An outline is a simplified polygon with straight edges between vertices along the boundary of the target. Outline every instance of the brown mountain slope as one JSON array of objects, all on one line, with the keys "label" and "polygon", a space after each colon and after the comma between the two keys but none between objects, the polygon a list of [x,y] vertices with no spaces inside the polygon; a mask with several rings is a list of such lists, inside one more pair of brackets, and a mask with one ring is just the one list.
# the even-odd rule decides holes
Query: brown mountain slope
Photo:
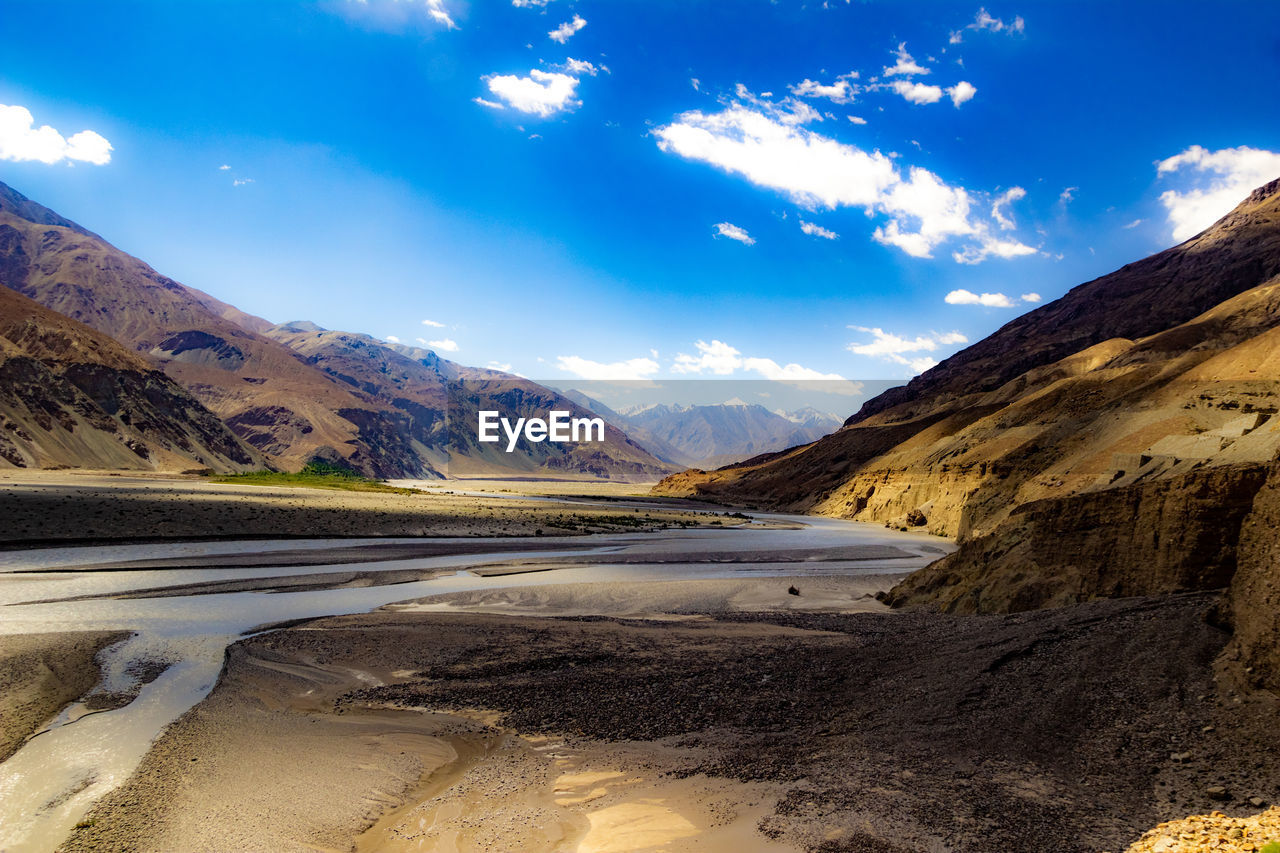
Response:
[{"label": "brown mountain slope", "polygon": [[911,380],[906,386],[890,390],[868,402],[848,423],[857,423],[895,407],[905,414],[913,401],[934,410],[943,398],[993,389],[1034,367],[1054,362],[1111,338],[1143,338],[1193,318],[1225,300],[1280,274],[1280,207],[1276,200],[1280,185],[1280,178],[1258,189],[1229,214],[1204,231],[1181,244],[1075,288],[1061,298],[1015,319],[988,337]]},{"label": "brown mountain slope", "polygon": [[179,470],[205,467],[223,471],[246,470],[263,466],[261,456],[238,440],[222,422],[176,383],[116,341],[6,288],[0,288],[0,467],[37,467],[66,466],[126,469]]},{"label": "brown mountain slope", "polygon": [[43,215],[35,203],[14,204],[11,190],[0,196],[0,283],[113,337],[141,353],[194,394],[239,435],[283,467],[298,467],[324,447],[373,473],[384,473],[368,462],[369,451],[356,424],[339,414],[342,409],[365,410],[366,402],[305,363],[285,347],[224,318],[223,313],[240,318],[227,306],[155,272],[152,268],[77,227],[51,223],[56,214]]}]

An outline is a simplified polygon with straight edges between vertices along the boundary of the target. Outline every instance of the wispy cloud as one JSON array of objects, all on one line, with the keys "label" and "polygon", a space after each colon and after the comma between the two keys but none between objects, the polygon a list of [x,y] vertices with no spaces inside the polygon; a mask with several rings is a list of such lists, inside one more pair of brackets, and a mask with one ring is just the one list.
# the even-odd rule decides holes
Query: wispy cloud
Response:
[{"label": "wispy cloud", "polygon": [[847,104],[852,103],[859,89],[852,81],[858,77],[857,71],[837,78],[832,84],[824,84],[806,78],[801,83],[788,86],[790,92],[799,97],[826,99],[838,104]]},{"label": "wispy cloud", "polygon": [[83,130],[67,138],[49,125],[35,127],[33,114],[26,108],[21,106],[0,105],[0,160],[19,161],[34,161],[50,164],[66,161],[85,162],[97,165],[110,163],[112,147],[106,138],[91,130]]},{"label": "wispy cloud", "polygon": [[445,324],[433,320],[427,319],[421,320],[421,324],[428,327],[437,328],[443,328]]},{"label": "wispy cloud", "polygon": [[1280,175],[1280,153],[1246,146],[1211,151],[1199,145],[1193,145],[1182,152],[1157,163],[1158,177],[1169,178],[1176,175],[1182,179],[1183,188],[1166,190],[1159,198],[1167,210],[1173,238],[1179,241],[1188,239],[1211,225],[1245,199],[1252,190]]},{"label": "wispy cloud", "polygon": [[1025,30],[1025,21],[1021,16],[1017,16],[1008,22],[990,15],[985,8],[980,8],[973,21],[960,30],[951,32],[949,41],[952,45],[962,43],[964,30],[981,32],[986,31],[1011,35],[1022,34]]},{"label": "wispy cloud", "polygon": [[967,337],[958,331],[920,335],[910,338],[886,331],[878,327],[850,326],[852,330],[872,335],[872,341],[860,343],[850,343],[846,348],[851,353],[883,360],[908,367],[918,374],[938,363],[932,357],[912,354],[937,351],[941,347],[967,343]]},{"label": "wispy cloud", "polygon": [[1011,230],[1016,227],[1013,219],[1005,214],[1005,209],[1008,205],[1025,197],[1027,192],[1022,188],[1015,186],[996,198],[991,209],[992,218],[996,221],[1003,230]]},{"label": "wispy cloud", "polygon": [[836,232],[829,230],[818,225],[801,219],[800,224],[801,229],[805,234],[819,237],[829,240],[836,240],[839,236]]},{"label": "wispy cloud", "polygon": [[564,44],[574,35],[581,30],[587,25],[587,21],[579,15],[575,14],[571,20],[562,24],[554,30],[550,31],[548,35],[551,39],[560,43]]},{"label": "wispy cloud", "polygon": [[716,231],[718,236],[726,237],[749,246],[754,245],[756,241],[752,238],[746,230],[738,226],[728,222],[722,222],[714,225]]},{"label": "wispy cloud", "polygon": [[458,25],[447,9],[445,0],[348,0],[347,7],[362,10],[362,15],[371,15],[382,19],[384,23],[403,23],[406,15],[411,15],[416,10],[424,11],[433,22],[450,30],[458,29]]},{"label": "wispy cloud", "polygon": [[455,352],[460,348],[457,342],[451,339],[446,338],[439,340],[430,340],[426,343],[431,349],[440,351]]}]

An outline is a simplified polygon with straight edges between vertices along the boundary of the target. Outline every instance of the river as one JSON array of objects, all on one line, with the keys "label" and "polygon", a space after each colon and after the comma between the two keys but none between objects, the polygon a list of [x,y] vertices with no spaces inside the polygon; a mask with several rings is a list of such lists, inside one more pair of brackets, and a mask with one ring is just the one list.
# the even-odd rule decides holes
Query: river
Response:
[{"label": "river", "polygon": [[[114,710],[92,712],[76,703],[0,766],[0,852],[53,851],[101,796],[126,781],[162,729],[204,697],[218,680],[227,646],[261,627],[290,620],[365,612],[393,603],[453,592],[551,584],[830,574],[881,574],[914,571],[954,548],[945,539],[844,520],[757,514],[758,526],[537,539],[539,551],[521,550],[527,538],[429,540],[436,543],[492,544],[492,552],[376,562],[241,568],[198,567],[133,570],[76,570],[110,561],[244,555],[423,540],[329,540],[233,541],[55,548],[0,552],[0,644],[5,635],[68,631],[130,631],[133,636],[103,651],[104,691],[138,692],[134,700]],[[401,569],[436,570],[437,577],[415,582],[290,592],[260,590],[121,599],[121,593],[219,580],[241,580],[348,572],[387,572]],[[526,557],[583,559],[588,554],[590,563],[542,571],[484,577],[469,570],[477,565]],[[768,555],[801,549],[847,549],[879,545],[866,551],[894,556],[830,561],[771,561]],[[160,676],[138,688],[139,665],[159,660],[168,664]],[[750,562],[697,560],[699,555],[751,553]]]}]

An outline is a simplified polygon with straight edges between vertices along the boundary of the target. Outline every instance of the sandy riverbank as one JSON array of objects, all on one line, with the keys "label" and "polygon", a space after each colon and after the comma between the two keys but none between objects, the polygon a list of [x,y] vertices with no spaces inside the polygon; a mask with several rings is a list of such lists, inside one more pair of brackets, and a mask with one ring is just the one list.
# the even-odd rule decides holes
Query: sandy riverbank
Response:
[{"label": "sandy riverbank", "polygon": [[[693,503],[643,497],[644,486],[611,484],[560,484],[511,483],[484,494],[460,494],[480,487],[496,489],[490,482],[436,485],[418,494],[337,491],[320,489],[215,484],[199,478],[119,475],[104,472],[0,470],[0,547],[47,544],[298,536],[316,537],[495,536],[567,535],[591,532],[636,530],[735,522]],[[640,503],[642,507],[600,504],[601,498]],[[574,493],[590,493],[596,504],[587,504],[571,500]],[[530,501],[521,496],[546,494],[553,499]]]},{"label": "sandy riverbank", "polygon": [[95,657],[103,648],[128,636],[127,632],[98,632],[68,632],[27,635],[0,635],[0,762],[12,755],[28,737],[54,718],[62,709],[88,692],[98,683],[100,676]]},{"label": "sandy riverbank", "polygon": [[[1119,850],[1163,820],[1218,808],[1245,815],[1249,797],[1276,798],[1280,771],[1258,757],[1279,754],[1274,703],[1217,688],[1211,665],[1226,636],[1205,619],[1212,600],[1204,596],[1101,602],[1061,610],[1000,617],[741,610],[753,598],[767,609],[788,595],[773,582],[751,593],[737,581],[707,580],[623,590],[608,585],[528,591],[529,597],[464,594],[426,602],[453,613],[386,611],[317,621],[240,642],[213,694],[166,731],[131,782],[102,800],[67,849],[183,849],[196,839],[226,839],[225,849],[474,850],[724,850],[914,851]],[[813,594],[857,604],[856,595],[807,580]],[[1222,784],[1234,799],[1224,804],[1207,791]],[[543,611],[558,618],[510,615]]]}]

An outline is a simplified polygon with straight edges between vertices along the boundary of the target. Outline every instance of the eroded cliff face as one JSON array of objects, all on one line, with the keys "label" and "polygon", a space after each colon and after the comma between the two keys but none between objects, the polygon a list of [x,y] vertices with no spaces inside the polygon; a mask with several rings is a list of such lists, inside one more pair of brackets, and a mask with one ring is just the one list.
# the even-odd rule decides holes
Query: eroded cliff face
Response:
[{"label": "eroded cliff face", "polygon": [[956,552],[913,574],[893,588],[884,599],[893,606],[920,606],[956,613],[1004,613],[1072,604],[1095,598],[1160,594],[1227,588],[1237,570],[1237,540],[1246,518],[1252,519],[1255,497],[1267,479],[1267,468],[1259,465],[1213,467],[1166,479],[1022,504],[990,534],[966,541]]},{"label": "eroded cliff face", "polygon": [[1235,635],[1226,655],[1236,672],[1247,684],[1280,693],[1280,463],[1269,468],[1269,476],[1257,494],[1251,511],[1240,531],[1237,569],[1231,585],[1229,599]]}]

